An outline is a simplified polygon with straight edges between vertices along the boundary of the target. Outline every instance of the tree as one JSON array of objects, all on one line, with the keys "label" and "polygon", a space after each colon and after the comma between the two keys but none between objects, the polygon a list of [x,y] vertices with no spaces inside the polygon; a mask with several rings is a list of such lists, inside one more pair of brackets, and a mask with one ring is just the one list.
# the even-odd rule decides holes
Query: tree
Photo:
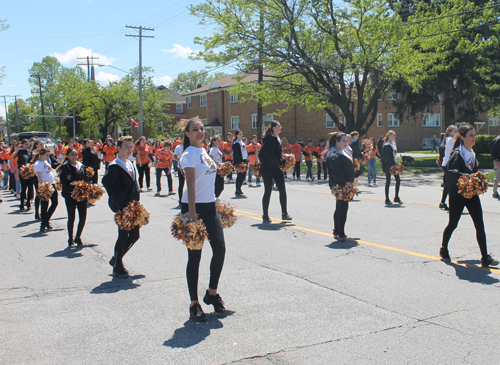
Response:
[{"label": "tree", "polygon": [[[324,109],[342,131],[358,130],[363,135],[375,120],[378,106],[378,100],[395,77],[394,69],[396,48],[401,36],[400,19],[394,15],[386,1],[375,1],[361,0],[345,1],[341,7],[337,1],[301,0],[212,0],[191,8],[191,13],[200,17],[203,23],[213,23],[217,27],[214,35],[194,39],[206,49],[197,56],[207,61],[222,64],[235,59],[243,72],[253,72],[259,65],[266,68],[266,81],[260,85],[240,83],[239,91],[246,91],[254,98],[261,98],[265,104],[286,101],[290,104],[299,103],[310,109]],[[338,117],[340,109],[346,123],[340,123]]]},{"label": "tree", "polygon": [[[0,20],[0,32],[2,32],[6,30],[10,27],[8,24],[6,24],[7,19],[2,19],[4,20]],[[0,86],[2,81],[5,76],[5,66],[1,66],[3,67],[0,67]]]},{"label": "tree", "polygon": [[196,89],[200,85],[205,85],[210,83],[218,79],[228,76],[226,73],[220,72],[209,75],[207,68],[206,70],[196,71],[190,71],[186,73],[179,73],[177,76],[168,86],[171,90],[181,93],[185,93]]},{"label": "tree", "polygon": [[18,116],[16,113],[16,108],[15,103],[8,104],[8,117],[9,127],[12,134],[18,131],[17,117],[19,117],[19,129],[21,132],[24,131],[33,130],[33,125],[29,119],[29,115],[32,109],[31,105],[22,99],[17,99],[18,107]]}]

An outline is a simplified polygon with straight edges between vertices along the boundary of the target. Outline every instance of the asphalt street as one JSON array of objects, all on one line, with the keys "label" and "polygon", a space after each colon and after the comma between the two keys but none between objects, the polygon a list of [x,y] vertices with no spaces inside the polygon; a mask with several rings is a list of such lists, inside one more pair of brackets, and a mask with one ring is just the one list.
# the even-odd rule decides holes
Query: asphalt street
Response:
[{"label": "asphalt street", "polygon": [[[234,198],[234,184],[227,185],[220,199],[235,204],[239,217],[237,223],[225,232],[227,252],[219,290],[229,312],[225,317],[214,316],[212,307],[201,304],[210,319],[203,324],[189,320],[189,299],[185,276],[186,248],[172,237],[169,230],[173,218],[178,212],[176,195],[155,197],[153,191],[141,194],[141,201],[151,213],[150,224],[141,229],[141,238],[123,260],[132,277],[128,279],[113,278],[109,262],[118,232],[105,196],[88,210],[88,219],[82,238],[85,246],[73,249],[67,249],[66,212],[62,198],[53,218],[54,230],[41,234],[33,212],[19,212],[17,200],[3,192],[0,207],[0,272],[2,280],[0,287],[0,364],[357,364],[498,364],[500,356],[500,268],[482,269],[472,221],[466,211],[450,242],[451,264],[439,261],[439,246],[449,215],[438,207],[441,194],[440,175],[403,175],[400,197],[405,204],[386,207],[384,203],[384,179],[380,177],[378,187],[367,187],[366,178],[360,177],[360,195],[349,206],[346,234],[353,239],[338,243],[331,235],[335,202],[326,183],[287,180],[288,210],[294,224],[283,224],[274,218],[272,224],[261,224],[261,201],[263,188],[243,186],[244,198]],[[496,258],[500,258],[500,201],[491,198],[491,189],[481,198],[489,250]],[[199,291],[200,300],[207,286],[211,253],[208,242],[202,254]],[[270,212],[272,218],[281,217],[277,191],[272,194]]]}]

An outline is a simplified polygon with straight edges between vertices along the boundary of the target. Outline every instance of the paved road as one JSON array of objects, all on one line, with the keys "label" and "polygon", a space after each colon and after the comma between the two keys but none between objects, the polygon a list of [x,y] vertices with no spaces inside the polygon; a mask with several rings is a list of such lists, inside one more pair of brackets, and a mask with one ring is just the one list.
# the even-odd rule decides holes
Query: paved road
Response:
[{"label": "paved road", "polygon": [[[368,188],[362,179],[360,197],[350,204],[346,233],[356,239],[340,243],[331,238],[334,200],[325,184],[287,181],[289,212],[294,218],[295,227],[276,223],[263,225],[260,220],[262,188],[243,187],[248,198],[233,198],[234,185],[227,185],[221,198],[236,205],[240,216],[236,225],[225,231],[227,254],[219,290],[230,312],[228,316],[219,318],[210,313],[213,308],[202,305],[209,314],[209,322],[196,324],[188,319],[189,301],[185,277],[186,249],[168,233],[172,217],[178,212],[176,197],[154,197],[152,193],[142,193],[142,202],[152,212],[151,223],[141,231],[141,238],[123,261],[133,277],[129,279],[113,279],[108,261],[112,254],[117,231],[104,198],[91,208],[83,237],[85,246],[80,249],[66,250],[65,211],[63,203],[54,214],[55,231],[40,235],[32,214],[16,211],[17,202],[5,193],[0,209],[1,224],[0,291],[0,364],[7,364],[396,364],[498,364],[500,329],[500,269],[478,269],[480,256],[471,219],[465,214],[450,243],[450,253],[455,262],[450,264],[441,263],[437,258],[443,229],[447,222],[447,213],[437,208],[441,192],[439,175],[413,176],[404,175],[401,190],[402,206],[384,207],[383,186]],[[500,203],[488,193],[481,198],[490,251],[500,257]],[[200,295],[207,285],[211,252],[208,246],[203,253],[200,277]],[[280,214],[277,192],[273,192],[270,215],[277,218]]]}]

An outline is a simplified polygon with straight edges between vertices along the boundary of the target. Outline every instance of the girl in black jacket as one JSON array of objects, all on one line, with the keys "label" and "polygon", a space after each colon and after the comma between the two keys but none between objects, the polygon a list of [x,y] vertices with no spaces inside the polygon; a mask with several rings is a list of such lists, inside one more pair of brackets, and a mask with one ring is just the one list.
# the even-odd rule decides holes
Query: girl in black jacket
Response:
[{"label": "girl in black jacket", "polygon": [[[355,176],[354,167],[350,155],[342,153],[348,144],[348,139],[346,133],[335,132],[331,138],[329,144],[331,147],[327,154],[327,161],[329,176],[329,185],[331,189],[337,185],[343,187],[348,183],[353,183]],[[333,233],[334,237],[338,237],[338,240],[343,241],[347,238],[345,231],[345,223],[347,218],[348,202],[336,199],[336,209],[333,217],[334,219],[334,228]]]},{"label": "girl in black jacket", "polygon": [[443,239],[440,254],[442,261],[449,262],[451,261],[448,250],[448,244],[452,234],[457,226],[465,206],[467,208],[475,226],[477,241],[482,255],[481,262],[481,266],[485,267],[499,265],[498,261],[493,259],[487,252],[486,236],[484,226],[481,202],[478,195],[474,195],[472,198],[468,199],[459,193],[457,183],[462,174],[471,174],[478,171],[478,162],[472,148],[476,141],[476,133],[474,128],[470,125],[466,125],[459,128],[458,133],[455,137],[454,149],[446,166],[446,182],[448,186],[449,202],[449,222],[443,233]]},{"label": "girl in black jacket", "polygon": [[21,184],[20,203],[20,210],[24,211],[26,206],[27,211],[31,209],[31,201],[33,198],[34,191],[34,187],[32,178],[25,179],[21,177],[20,168],[24,165],[30,163],[31,158],[28,149],[29,151],[30,141],[24,139],[19,142],[21,146],[18,151],[17,154],[12,156],[18,158],[17,162],[17,166],[19,173],[19,179]]},{"label": "girl in black jacket", "polygon": [[279,166],[285,165],[285,160],[282,156],[282,152],[281,141],[279,137],[282,127],[280,123],[276,120],[271,122],[266,129],[262,141],[262,147],[259,153],[259,159],[261,163],[261,172],[265,190],[262,201],[263,213],[263,222],[270,222],[268,211],[273,182],[274,179],[278,188],[280,197],[280,202],[282,213],[282,220],[293,220],[287,213],[287,199],[285,186],[284,175]]},{"label": "girl in black jacket", "polygon": [[[78,152],[74,147],[69,147],[67,151],[62,165],[57,169],[59,172],[59,179],[62,186],[62,190],[61,194],[65,200],[68,216],[67,226],[68,234],[68,247],[70,248],[74,247],[75,243],[79,246],[83,245],[81,238],[82,233],[85,225],[87,213],[87,199],[79,202],[71,197],[74,187],[74,182],[79,181],[83,181],[88,182],[88,177],[85,170],[86,166],[78,161]],[[78,210],[79,220],[76,234],[73,239],[73,233],[76,210]]]},{"label": "girl in black jacket", "polygon": [[[241,163],[248,163],[248,153],[246,149],[246,144],[242,141],[243,135],[243,131],[239,130],[235,132],[235,137],[232,145],[233,157],[233,162],[235,166]],[[241,187],[245,179],[246,173],[244,172],[237,172],[236,186],[235,196],[241,196],[245,194],[241,191]]]},{"label": "girl in black jacket", "polygon": [[[389,191],[391,179],[392,174],[388,171],[390,167],[396,164],[397,149],[395,144],[396,134],[393,130],[389,130],[384,138],[384,143],[382,151],[382,156],[381,163],[383,171],[386,175],[385,196],[386,196],[385,205],[391,205],[393,204],[389,198]],[[396,203],[403,204],[399,196],[400,182],[400,178],[399,174],[394,176],[396,181],[394,202]]]},{"label": "girl in black jacket", "polygon": [[82,157],[82,161],[84,165],[92,167],[94,171],[94,175],[89,179],[93,184],[97,184],[98,180],[98,173],[100,165],[100,161],[97,152],[93,148],[93,141],[90,139],[85,139],[83,142],[85,146],[81,153]]}]

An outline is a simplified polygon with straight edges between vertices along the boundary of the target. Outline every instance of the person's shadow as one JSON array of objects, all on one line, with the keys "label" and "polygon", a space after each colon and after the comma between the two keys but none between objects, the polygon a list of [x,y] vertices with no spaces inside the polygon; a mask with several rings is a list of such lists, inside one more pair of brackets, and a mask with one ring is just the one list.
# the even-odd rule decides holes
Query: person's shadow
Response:
[{"label": "person's shadow", "polygon": [[326,247],[333,249],[343,249],[347,250],[359,246],[358,242],[354,239],[349,238],[344,241],[342,241],[336,240],[325,246]]},{"label": "person's shadow", "polygon": [[466,280],[472,283],[479,283],[487,285],[498,284],[500,280],[494,277],[489,276],[492,272],[487,268],[477,268],[482,263],[478,260],[466,260],[464,261],[458,261],[459,263],[468,265],[465,267],[460,265],[456,265],[452,263],[445,263],[448,265],[453,266],[456,272],[457,277],[461,280]]},{"label": "person's shadow", "polygon": [[77,246],[73,247],[75,248],[71,248],[67,247],[62,250],[58,251],[46,256],[47,257],[62,257],[70,259],[77,258],[82,256],[81,250],[86,247],[94,247],[98,245],[92,244],[87,244],[89,245]]},{"label": "person's shadow", "polygon": [[133,281],[145,278],[145,275],[135,275],[127,278],[122,278],[112,277],[110,281],[101,284],[93,289],[90,293],[93,294],[110,294],[132,289],[138,288],[141,284]]},{"label": "person's shadow", "polygon": [[190,319],[184,323],[183,327],[176,329],[171,339],[164,342],[163,345],[173,348],[188,348],[198,344],[207,338],[210,334],[211,330],[223,328],[223,323],[219,320],[236,313],[232,311],[226,311],[225,316],[217,316],[214,314],[207,314],[207,322],[196,322]]}]

